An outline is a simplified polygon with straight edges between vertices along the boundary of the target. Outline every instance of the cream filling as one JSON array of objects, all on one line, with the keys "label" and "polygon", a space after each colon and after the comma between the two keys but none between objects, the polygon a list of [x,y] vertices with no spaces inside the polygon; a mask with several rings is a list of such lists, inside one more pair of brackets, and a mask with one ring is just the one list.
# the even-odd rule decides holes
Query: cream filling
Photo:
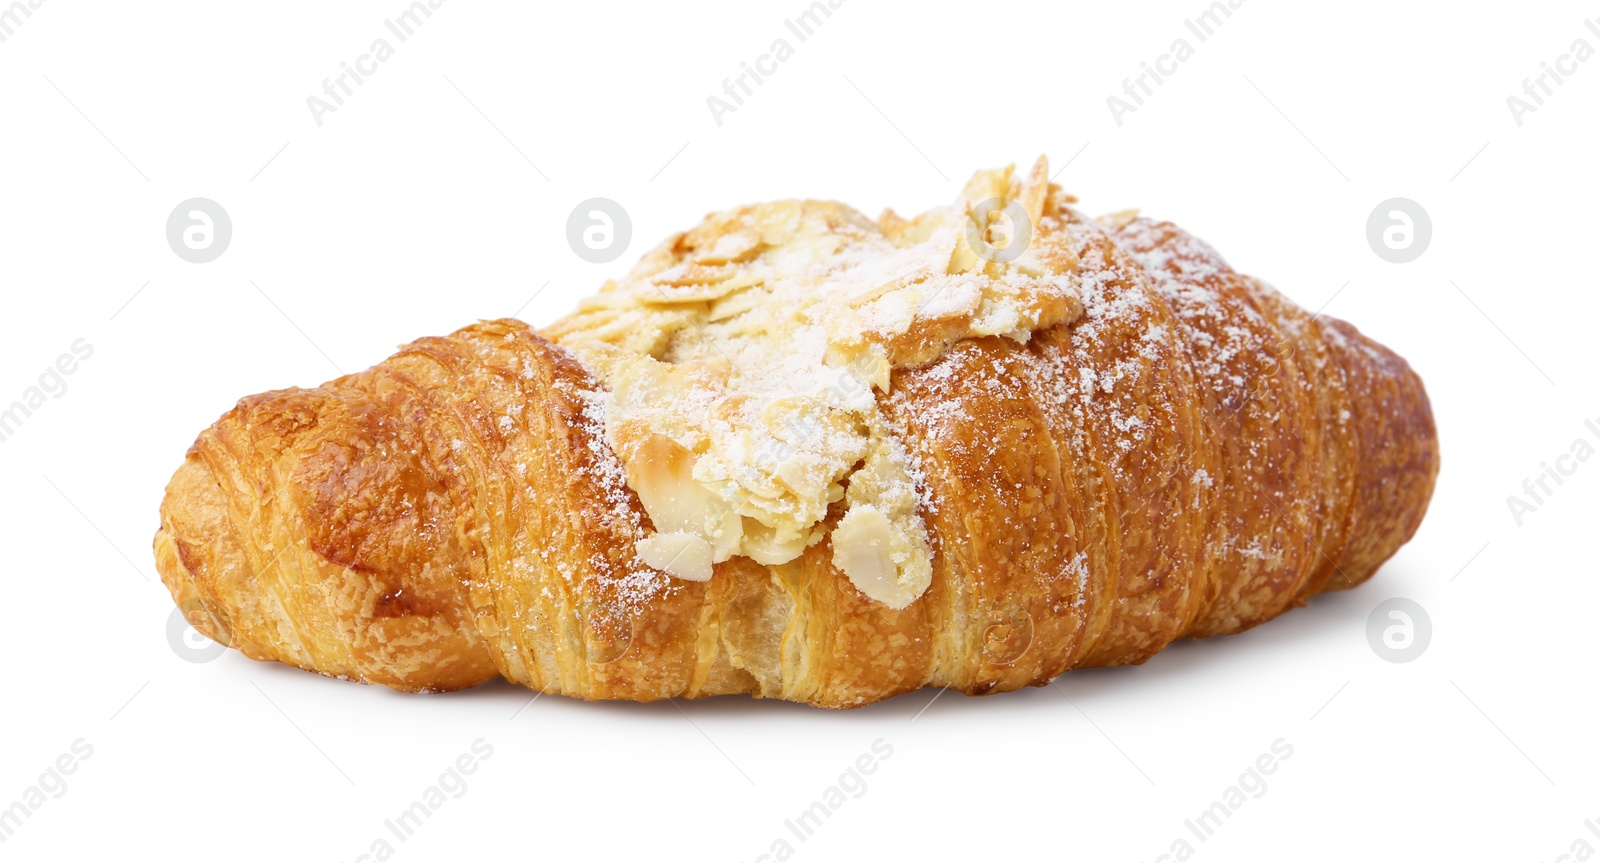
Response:
[{"label": "cream filling", "polygon": [[722,212],[656,248],[620,283],[610,283],[546,331],[606,383],[605,431],[655,529],[636,549],[646,564],[688,581],[708,581],[715,565],[738,554],[767,565],[787,564],[826,536],[830,508],[842,509],[832,533],[832,561],[866,597],[901,609],[923,594],[932,579],[931,546],[917,504],[917,482],[903,448],[877,411],[876,393],[889,391],[892,369],[929,363],[961,339],[997,334],[1025,342],[1034,330],[1072,320],[1082,312],[1071,279],[1076,268],[1005,245],[1038,232],[1044,208],[1057,206],[1042,158],[1027,178],[1013,178],[1011,168],[977,173],[956,203],[908,221],[888,213],[876,224],[842,204],[790,200]]}]

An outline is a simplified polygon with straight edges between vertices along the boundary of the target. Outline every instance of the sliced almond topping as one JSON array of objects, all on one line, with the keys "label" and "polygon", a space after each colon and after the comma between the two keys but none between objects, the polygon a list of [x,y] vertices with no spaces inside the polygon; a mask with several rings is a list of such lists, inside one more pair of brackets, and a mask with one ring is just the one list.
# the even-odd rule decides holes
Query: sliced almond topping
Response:
[{"label": "sliced almond topping", "polygon": [[1120,228],[1125,227],[1139,217],[1140,211],[1136,209],[1128,209],[1100,216],[1096,221],[1113,228]]},{"label": "sliced almond topping", "polygon": [[808,537],[805,533],[781,541],[776,532],[751,517],[745,520],[743,540],[743,554],[764,565],[777,565],[786,563],[800,556],[806,547]]},{"label": "sliced almond topping", "polygon": [[665,435],[650,434],[628,453],[624,460],[630,483],[658,532],[665,533],[681,532],[694,534],[715,542],[723,560],[739,546],[740,518],[709,489],[692,478],[695,456]]},{"label": "sliced almond topping", "polygon": [[745,229],[718,236],[709,248],[701,248],[694,254],[693,259],[696,263],[714,265],[738,262],[754,257],[761,243],[760,233],[752,229]]},{"label": "sliced almond topping", "polygon": [[887,211],[877,223],[844,205],[820,201],[779,201],[716,213],[651,250],[628,275],[543,332],[573,353],[601,383],[606,438],[658,535],[639,543],[640,556],[682,578],[707,577],[710,567],[739,554],[770,566],[792,561],[833,529],[834,562],[867,596],[897,609],[907,606],[931,584],[932,552],[907,455],[878,411],[879,394],[889,394],[894,371],[930,363],[959,340],[998,335],[1024,342],[1035,332],[1082,316],[1077,246],[1060,217],[1068,197],[1048,180],[1049,167],[1042,159],[1024,174],[1010,167],[976,173],[953,203],[908,219]]},{"label": "sliced almond topping", "polygon": [[636,550],[641,560],[649,566],[684,580],[699,582],[709,581],[713,573],[711,545],[700,537],[684,532],[657,533],[637,542]]},{"label": "sliced almond topping", "polygon": [[910,541],[885,514],[872,505],[859,505],[847,512],[832,533],[833,562],[864,595],[893,609],[903,609],[923,594],[931,582],[931,568],[901,565],[910,562]]},{"label": "sliced almond topping", "polygon": [[1049,193],[1048,162],[1045,156],[1041,155],[1027,177],[1021,182],[1017,198],[1024,208],[1036,231],[1042,217]]}]

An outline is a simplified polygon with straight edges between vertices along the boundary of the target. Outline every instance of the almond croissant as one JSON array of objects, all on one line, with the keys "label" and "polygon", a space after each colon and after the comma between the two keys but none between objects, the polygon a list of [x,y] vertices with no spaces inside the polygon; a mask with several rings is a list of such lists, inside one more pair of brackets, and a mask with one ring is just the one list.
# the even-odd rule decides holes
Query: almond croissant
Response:
[{"label": "almond croissant", "polygon": [[489,321],[411,344],[377,367],[320,386],[248,396],[199,437],[168,487],[154,551],[165,585],[199,631],[252,657],[409,691],[463,689],[500,675],[531,688],[589,699],[654,699],[740,693],[845,708],[931,685],[977,694],[1043,684],[1071,668],[1141,663],[1175,639],[1241,632],[1323,592],[1361,584],[1418,529],[1439,465],[1434,423],[1422,383],[1403,360],[1344,323],[1307,313],[1175,227],[1127,213],[1092,221],[1076,213],[1041,161],[1030,173],[979,171],[954,204],[908,220],[888,211],[875,223],[841,204],[794,200],[724,211],[651,251],[633,271],[542,332],[514,320]]}]

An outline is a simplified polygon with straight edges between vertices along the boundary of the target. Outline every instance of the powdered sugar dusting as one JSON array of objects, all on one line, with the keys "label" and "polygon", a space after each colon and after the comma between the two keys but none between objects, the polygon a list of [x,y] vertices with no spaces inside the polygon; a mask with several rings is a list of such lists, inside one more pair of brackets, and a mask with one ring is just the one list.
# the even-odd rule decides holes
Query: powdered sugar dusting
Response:
[{"label": "powdered sugar dusting", "polygon": [[[654,524],[710,545],[713,563],[741,553],[770,564],[792,559],[821,537],[821,524],[863,463],[879,464],[870,487],[885,498],[866,500],[858,488],[847,503],[902,515],[894,530],[923,538],[926,531],[914,509],[891,504],[901,489],[918,489],[915,466],[879,413],[874,392],[889,392],[891,369],[933,361],[961,339],[997,335],[1025,343],[1035,330],[1074,319],[1080,312],[1071,257],[995,257],[978,247],[990,241],[991,199],[1008,197],[1038,209],[1048,184],[1042,161],[1025,181],[1012,178],[1010,170],[978,173],[955,206],[933,210],[913,221],[872,222],[842,205],[811,201],[778,202],[719,213],[649,254],[624,281],[609,286],[547,332],[603,380],[609,393],[599,397],[605,436]],[[703,491],[682,486],[685,469]]]}]

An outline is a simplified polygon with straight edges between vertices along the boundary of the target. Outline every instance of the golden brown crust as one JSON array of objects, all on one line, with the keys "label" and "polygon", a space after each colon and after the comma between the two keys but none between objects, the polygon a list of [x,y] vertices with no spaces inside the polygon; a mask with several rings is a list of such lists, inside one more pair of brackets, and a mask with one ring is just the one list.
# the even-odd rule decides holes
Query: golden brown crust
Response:
[{"label": "golden brown crust", "polygon": [[1091,558],[1095,569],[1116,574],[1106,582],[1089,648],[1074,665],[1084,667],[1141,662],[1184,633],[1216,589],[1215,555],[1206,517],[1215,507],[1216,443],[1204,428],[1206,401],[1195,382],[1180,323],[1148,272],[1104,230],[1067,212],[1072,229],[1056,235],[1081,244],[1077,254],[1094,277],[1085,284],[1086,322],[1046,333],[1033,344],[1034,374],[1043,404],[1050,405],[1057,437],[1071,443],[1085,488],[1094,488],[1105,553]]},{"label": "golden brown crust", "polygon": [[1043,406],[1028,386],[1026,348],[1001,337],[963,342],[932,365],[898,375],[888,406],[925,478],[926,518],[935,544],[935,588],[923,601],[940,611],[940,628],[929,634],[935,642],[937,664],[932,683],[976,694],[1045,682],[1068,668],[1083,639],[1094,604],[1084,599],[1098,592],[1087,556],[1089,518],[1077,476],[1069,475]]},{"label": "golden brown crust", "polygon": [[[1350,588],[1366,578],[1416,531],[1431,494],[1439,453],[1422,383],[1402,360],[1341,322],[1311,317],[1171,225],[1123,216],[1103,224],[1082,218],[1053,193],[1040,215],[1034,254],[1077,272],[1082,314],[1020,340],[995,336],[961,340],[922,367],[896,369],[877,407],[913,466],[933,560],[933,579],[923,596],[900,610],[867,598],[835,564],[829,535],[787,563],[766,566],[739,555],[717,564],[709,582],[683,581],[643,564],[635,545],[654,529],[605,435],[600,382],[573,354],[516,320],[491,321],[414,343],[381,365],[312,390],[285,390],[246,398],[199,437],[169,486],[155,545],[158,566],[176,601],[199,630],[254,657],[409,691],[463,689],[498,675],[534,689],[585,698],[646,700],[744,693],[830,707],[856,706],[929,685],[979,694],[1042,684],[1071,668],[1142,662],[1176,638],[1234,632],[1265,621],[1322,590]],[[894,231],[915,232],[915,223],[884,217]]]},{"label": "golden brown crust", "polygon": [[1203,636],[1235,632],[1275,616],[1292,600],[1310,569],[1319,482],[1320,429],[1288,334],[1263,306],[1251,284],[1233,272],[1213,251],[1171,225],[1138,218],[1114,231],[1119,243],[1134,253],[1157,281],[1183,328],[1208,435],[1217,442],[1219,472],[1212,480],[1225,497],[1214,506],[1216,593],[1188,634]]}]

